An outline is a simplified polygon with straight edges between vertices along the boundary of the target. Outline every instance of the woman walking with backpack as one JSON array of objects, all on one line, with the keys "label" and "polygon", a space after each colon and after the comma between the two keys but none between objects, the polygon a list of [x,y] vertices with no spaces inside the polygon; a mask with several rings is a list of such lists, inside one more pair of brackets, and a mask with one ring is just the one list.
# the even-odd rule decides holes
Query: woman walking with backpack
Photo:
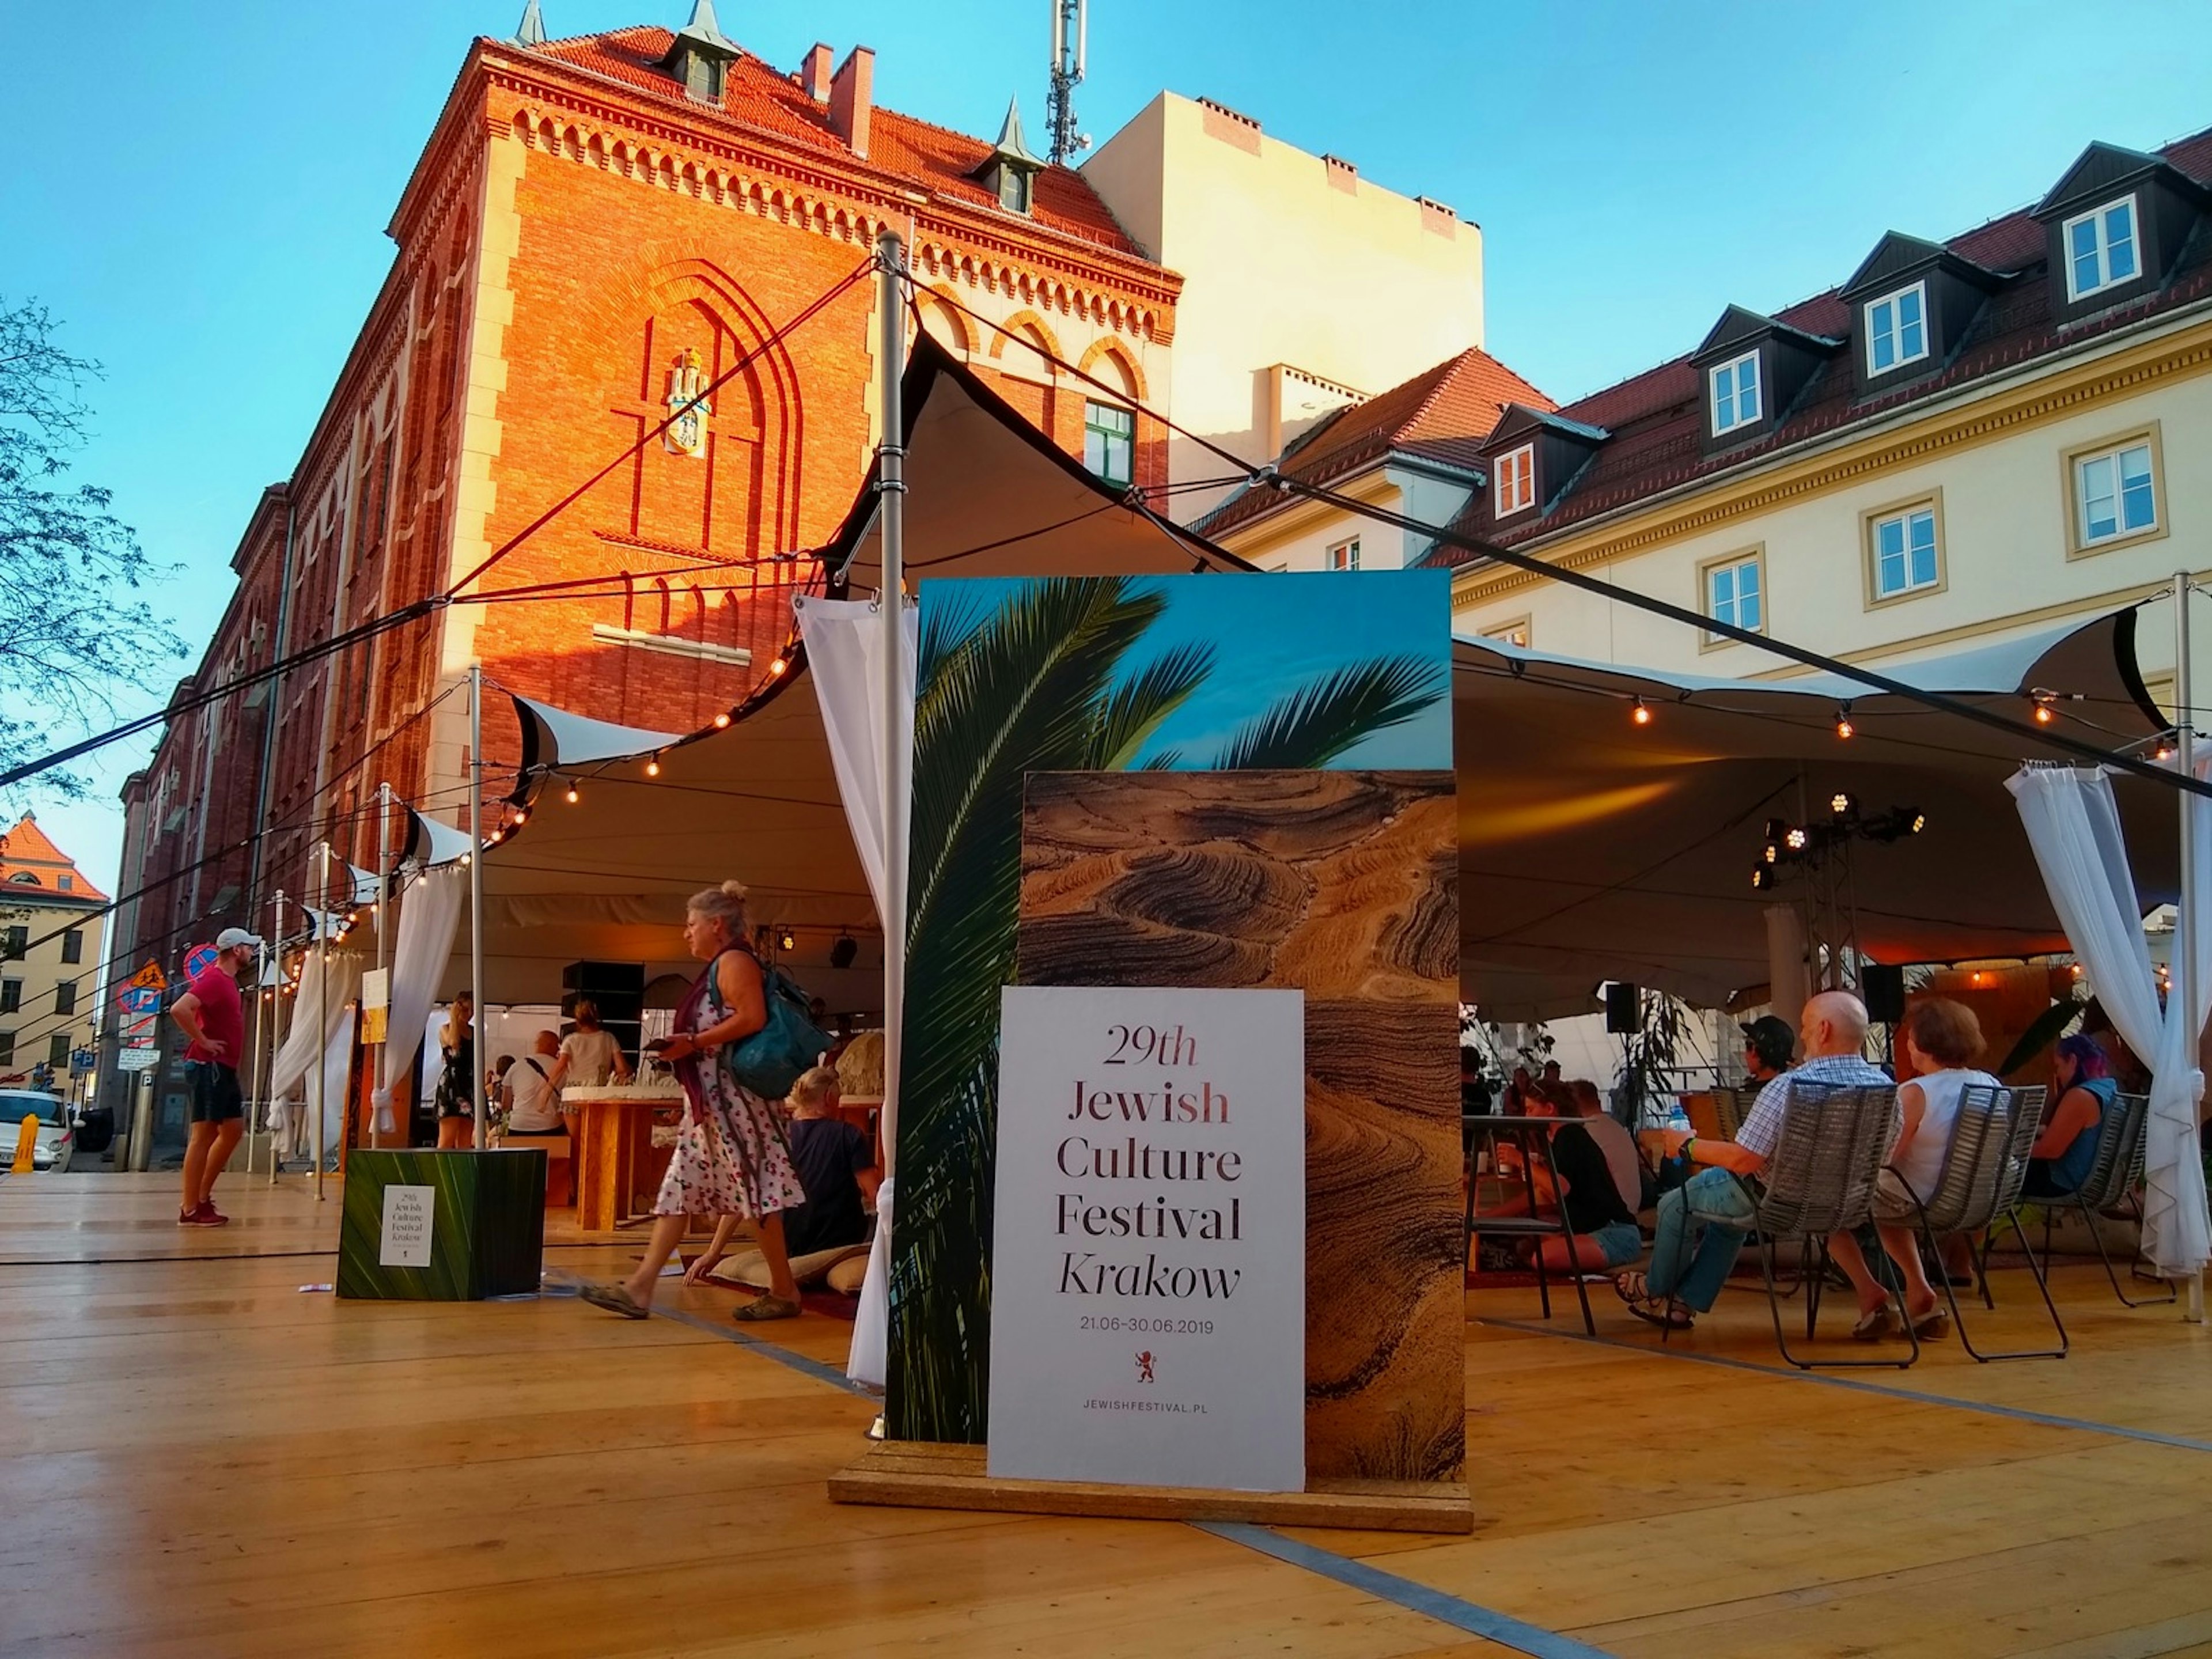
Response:
[{"label": "woman walking with backpack", "polygon": [[685,1092],[684,1118],[653,1210],[656,1218],[648,1247],[636,1270],[627,1280],[586,1287],[582,1299],[628,1318],[647,1317],[661,1271],[685,1235],[694,1215],[753,1219],[772,1282],[769,1293],[738,1308],[733,1317],[747,1322],[797,1316],[801,1311],[784,1243],[781,1212],[805,1202],[782,1126],[771,1104],[738,1082],[732,1060],[737,1046],[769,1024],[764,972],[749,946],[744,886],[730,880],[695,895],[689,902],[684,938],[693,955],[708,964],[676,1014],[675,1032],[656,1052],[671,1065]]}]

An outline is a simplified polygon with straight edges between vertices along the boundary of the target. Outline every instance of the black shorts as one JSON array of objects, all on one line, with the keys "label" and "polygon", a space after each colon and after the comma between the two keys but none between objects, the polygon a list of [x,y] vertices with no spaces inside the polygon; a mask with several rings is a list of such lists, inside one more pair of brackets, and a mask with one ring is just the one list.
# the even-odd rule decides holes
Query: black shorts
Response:
[{"label": "black shorts", "polygon": [[238,1120],[243,1117],[242,1095],[238,1074],[234,1067],[217,1062],[187,1061],[185,1067],[190,1091],[189,1121],[193,1123],[205,1122],[218,1123]]}]

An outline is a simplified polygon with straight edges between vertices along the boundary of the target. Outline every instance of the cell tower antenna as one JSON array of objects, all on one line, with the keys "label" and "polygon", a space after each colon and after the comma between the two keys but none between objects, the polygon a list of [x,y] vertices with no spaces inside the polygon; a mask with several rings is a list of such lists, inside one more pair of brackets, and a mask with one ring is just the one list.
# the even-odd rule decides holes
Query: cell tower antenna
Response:
[{"label": "cell tower antenna", "polygon": [[1087,0],[1048,0],[1052,13],[1051,75],[1048,104],[1048,160],[1054,165],[1066,165],[1091,144],[1089,137],[1079,131],[1073,101],[1074,89],[1084,82],[1087,49]]}]

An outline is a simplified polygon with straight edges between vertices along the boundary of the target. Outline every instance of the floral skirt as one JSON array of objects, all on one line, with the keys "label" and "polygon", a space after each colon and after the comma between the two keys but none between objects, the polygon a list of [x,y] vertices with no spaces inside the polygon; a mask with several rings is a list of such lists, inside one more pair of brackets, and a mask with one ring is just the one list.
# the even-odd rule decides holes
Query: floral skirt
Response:
[{"label": "floral skirt", "polygon": [[754,1219],[803,1204],[805,1197],[790,1158],[787,1137],[770,1104],[741,1088],[715,1068],[705,1068],[703,1109],[687,1111],[654,1205],[655,1214],[732,1216]]}]

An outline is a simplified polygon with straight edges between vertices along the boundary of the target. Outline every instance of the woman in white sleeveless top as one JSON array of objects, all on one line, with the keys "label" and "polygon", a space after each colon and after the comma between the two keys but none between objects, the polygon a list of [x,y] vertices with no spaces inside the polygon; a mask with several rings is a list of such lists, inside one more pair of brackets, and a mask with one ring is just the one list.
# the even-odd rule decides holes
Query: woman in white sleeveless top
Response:
[{"label": "woman in white sleeveless top", "polygon": [[[1948,1315],[1923,1268],[1917,1247],[1916,1195],[1923,1206],[1934,1199],[1942,1179],[1964,1091],[1973,1086],[2002,1086],[1992,1074],[1969,1068],[1984,1046],[1978,1019],[1970,1008],[1954,1001],[1932,998],[1913,1005],[1897,1031],[1900,1058],[1915,1075],[1897,1091],[1901,1127],[1877,1181],[1872,1206],[1878,1236],[1905,1280],[1904,1318],[1923,1340],[1942,1336],[1948,1328]],[[1850,1278],[1858,1294],[1860,1316],[1852,1335],[1870,1340],[1886,1334],[1892,1322],[1892,1296],[1873,1276],[1855,1239],[1839,1232],[1831,1237],[1831,1255]]]}]

